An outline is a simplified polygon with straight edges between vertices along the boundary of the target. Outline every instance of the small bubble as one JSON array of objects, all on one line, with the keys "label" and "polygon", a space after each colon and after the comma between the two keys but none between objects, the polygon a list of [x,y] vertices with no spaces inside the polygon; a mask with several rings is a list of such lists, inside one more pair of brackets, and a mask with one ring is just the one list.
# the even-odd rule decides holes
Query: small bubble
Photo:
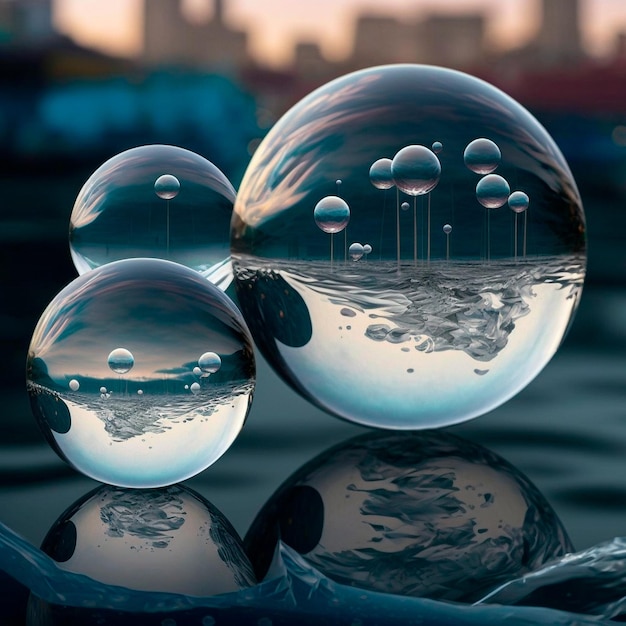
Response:
[{"label": "small bubble", "polygon": [[131,370],[134,365],[134,358],[131,352],[124,348],[120,347],[113,350],[109,355],[107,360],[109,366],[112,371],[118,374],[124,374]]},{"label": "small bubble", "polygon": [[350,210],[348,204],[342,199],[337,196],[326,196],[319,201],[315,207],[314,212],[314,219],[318,227],[324,232],[332,234],[340,232],[346,227],[350,219]]},{"label": "small bubble", "polygon": [[504,205],[507,201],[510,194],[510,188],[508,182],[502,177],[496,174],[489,174],[480,179],[476,187],[476,193],[477,199],[485,208],[498,208]]},{"label": "small bubble", "polygon": [[449,224],[445,224],[443,227],[443,232],[447,235],[449,235],[452,231],[452,226]]},{"label": "small bubble", "polygon": [[69,381],[69,386],[72,391],[76,391],[78,390],[80,386],[79,382],[75,379],[73,379]]},{"label": "small bubble", "polygon": [[499,148],[493,141],[486,138],[478,138],[469,143],[465,149],[463,157],[466,166],[472,171],[479,174],[489,174],[495,170],[500,162],[501,158],[501,153]]},{"label": "small bubble", "polygon": [[196,395],[200,392],[201,388],[200,384],[198,382],[194,382],[190,387],[191,392],[195,395]]},{"label": "small bubble", "polygon": [[214,352],[204,352],[198,360],[198,367],[201,369],[203,377],[204,376],[217,372],[221,366],[221,359],[219,355]]},{"label": "small bubble", "polygon": [[443,144],[439,141],[435,141],[432,145],[432,150],[435,154],[439,154],[443,149]]},{"label": "small bubble", "polygon": [[374,162],[370,168],[369,173],[370,180],[373,186],[379,189],[388,189],[394,186],[391,170],[391,159],[387,158],[381,158]]},{"label": "small bubble", "polygon": [[351,259],[355,261],[359,260],[363,255],[364,252],[363,247],[360,243],[356,242],[351,244],[348,251]]},{"label": "small bubble", "polygon": [[409,203],[405,201],[406,202],[402,202],[400,208],[404,211],[405,211],[409,210],[410,206],[410,204]]},{"label": "small bubble", "polygon": [[529,205],[529,197],[524,192],[520,191],[514,191],[508,198],[508,204],[512,211],[516,213],[521,213],[525,211]]},{"label": "small bubble", "polygon": [[168,174],[163,175],[158,177],[154,185],[154,190],[157,196],[162,199],[168,200],[172,199],[178,195],[180,188],[180,182],[175,176]]},{"label": "small bubble", "polygon": [[438,183],[441,173],[441,165],[435,154],[428,148],[422,145],[410,145],[401,149],[393,158],[391,168],[393,179],[398,189],[412,196],[423,195],[433,190]]}]

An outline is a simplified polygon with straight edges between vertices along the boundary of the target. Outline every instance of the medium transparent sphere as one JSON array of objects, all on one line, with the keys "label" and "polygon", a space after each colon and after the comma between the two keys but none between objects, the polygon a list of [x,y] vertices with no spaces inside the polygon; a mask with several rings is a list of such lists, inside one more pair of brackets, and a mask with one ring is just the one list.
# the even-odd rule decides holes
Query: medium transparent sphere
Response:
[{"label": "medium transparent sphere", "polygon": [[[477,417],[499,406],[523,389],[551,359],[569,328],[581,294],[586,266],[586,232],[582,203],[568,164],[550,135],[526,109],[497,88],[468,74],[434,66],[402,64],[369,68],[337,78],[303,98],[276,123],[253,156],[238,191],[231,228],[231,243],[237,298],[257,345],[275,370],[302,395],[329,413],[368,426],[399,429],[440,427]],[[350,218],[341,231],[319,229],[314,207],[333,192],[349,207]],[[506,206],[512,190],[522,192],[530,199],[523,220]],[[371,242],[374,252],[355,261],[347,249],[354,242]],[[393,185],[387,186],[387,163],[390,158]]]},{"label": "medium transparent sphere", "polygon": [[34,415],[49,443],[59,455],[80,472],[102,482],[125,487],[159,487],[188,479],[211,465],[226,452],[245,424],[255,383],[255,367],[251,337],[239,310],[222,291],[194,271],[174,262],[155,259],[129,259],[110,263],[76,278],[55,297],[43,313],[35,329],[27,356],[27,387]]},{"label": "medium transparent sphere", "polygon": [[177,146],[155,144],[136,147],[117,154],[98,167],[85,182],[76,199],[70,218],[69,241],[72,260],[79,274],[116,260],[141,257],[160,258],[177,262],[202,273],[210,280],[225,290],[233,280],[229,256],[229,229],[236,192],[226,176],[209,160],[193,152]]}]

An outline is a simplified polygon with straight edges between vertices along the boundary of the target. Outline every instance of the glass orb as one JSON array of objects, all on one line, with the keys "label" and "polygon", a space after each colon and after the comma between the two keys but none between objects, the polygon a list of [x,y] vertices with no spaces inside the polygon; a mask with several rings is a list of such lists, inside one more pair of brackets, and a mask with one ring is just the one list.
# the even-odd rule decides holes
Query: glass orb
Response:
[{"label": "glass orb", "polygon": [[[525,108],[494,86],[462,72],[432,66],[404,64],[368,68],[338,78],[312,92],[287,112],[266,135],[250,162],[238,191],[231,228],[231,243],[237,298],[259,349],[284,380],[305,397],[331,414],[368,426],[403,429],[440,427],[482,415],[514,396],[540,372],[558,348],[572,320],[581,294],[586,266],[585,218],[577,187],[563,155],[549,134]],[[493,141],[501,154],[497,175],[530,197],[528,220],[520,220],[516,231],[513,211],[487,211],[476,196],[477,173],[465,165],[463,154],[474,139]],[[366,263],[332,262],[328,238],[317,226],[311,212],[341,176],[341,198],[351,209],[347,241],[372,242],[375,250]],[[426,178],[437,185],[389,190],[376,188],[371,179],[372,163],[402,152],[407,146],[419,146],[434,168]],[[454,247],[440,230],[445,223],[454,229]],[[436,140],[446,147],[436,156],[428,147]],[[415,203],[415,211],[400,211],[405,202]],[[355,313],[346,329],[345,310]],[[336,247],[345,238],[335,236]]]},{"label": "glass orb", "polygon": [[433,190],[438,183],[441,172],[441,166],[439,160],[431,150],[421,145],[410,145],[399,150],[392,160],[391,169],[394,183],[399,190],[411,196],[423,195]]},{"label": "glass orb", "polygon": [[492,173],[498,166],[502,157],[500,149],[496,143],[489,139],[483,137],[472,140],[466,147],[463,154],[465,165],[474,172],[482,175]]},{"label": "glass orb", "polygon": [[494,208],[498,208],[504,205],[508,200],[510,193],[510,188],[508,183],[502,176],[495,174],[488,174],[479,180],[476,186],[476,196],[478,201],[485,207],[490,209]]},{"label": "glass orb", "polygon": [[315,206],[313,213],[314,219],[319,229],[326,233],[333,234],[340,232],[346,228],[350,218],[350,212],[349,207],[344,200],[337,196],[324,196]]},{"label": "glass orb", "polygon": [[98,167],[84,184],[77,197],[70,218],[69,240],[71,257],[79,274],[116,260],[141,257],[160,258],[177,262],[198,271],[225,291],[233,280],[229,256],[229,229],[236,192],[226,176],[212,163],[200,155],[177,146],[155,144],[137,147],[121,152]]},{"label": "glass orb", "polygon": [[569,538],[553,509],[536,487],[521,472],[489,449],[441,430],[406,433],[375,431],[350,439],[317,456],[288,477],[257,514],[243,541],[259,580],[265,576],[278,538],[298,552],[316,569],[339,583],[381,592],[460,602],[473,602],[498,585],[542,566],[548,561],[573,550]]},{"label": "glass orb", "polygon": [[[109,263],[76,278],[51,301],[38,322],[30,344],[27,361],[27,386],[33,412],[47,439],[58,454],[79,471],[101,482],[128,487],[158,487],[185,480],[213,464],[235,440],[247,417],[255,381],[255,367],[251,337],[239,310],[224,293],[192,269],[169,261],[154,259],[130,259]],[[198,377],[193,369],[200,366],[203,376]]]}]

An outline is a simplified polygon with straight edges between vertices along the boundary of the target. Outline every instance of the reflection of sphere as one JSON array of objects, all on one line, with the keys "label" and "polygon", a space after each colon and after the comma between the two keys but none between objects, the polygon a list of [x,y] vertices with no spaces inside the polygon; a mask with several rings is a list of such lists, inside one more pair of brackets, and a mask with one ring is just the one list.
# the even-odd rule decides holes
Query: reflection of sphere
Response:
[{"label": "reflection of sphere", "polygon": [[378,591],[456,601],[473,601],[504,581],[537,568],[550,559],[572,550],[568,537],[552,508],[532,483],[518,470],[486,448],[441,431],[394,434],[381,431],[355,437],[319,455],[294,473],[264,505],[243,540],[258,577],[264,577],[278,537],[305,557],[312,565],[337,582]]},{"label": "reflection of sphere", "polygon": [[[87,576],[99,582],[140,591],[174,593],[195,596],[208,596],[237,591],[255,584],[255,577],[238,535],[224,515],[200,495],[185,487],[176,486],[155,490],[132,490],[103,486],[87,494],[61,515],[48,532],[42,544],[42,550],[55,560],[62,570]],[[65,609],[48,605],[31,596],[29,610],[33,618],[28,624],[65,624],[62,618],[82,614],[87,624],[88,609]],[[46,615],[47,621],[35,618]]]},{"label": "reflection of sphere", "polygon": [[350,211],[346,202],[337,196],[326,196],[317,203],[314,209],[314,220],[318,227],[324,232],[333,234],[342,231],[348,224],[350,217]]},{"label": "reflection of sphere", "polygon": [[[551,137],[529,112],[497,88],[461,72],[432,66],[404,64],[373,67],[339,77],[307,95],[282,117],[266,135],[248,165],[237,194],[231,230],[231,247],[237,299],[258,347],[283,379],[310,401],[331,414],[369,426],[402,429],[438,427],[464,421],[492,410],[522,390],[552,358],[573,318],[585,273],[585,224],[581,200],[567,163]],[[489,139],[501,157],[488,165],[529,195],[531,212],[515,240],[510,211],[487,211],[477,200],[475,172],[464,164],[463,154],[475,139]],[[324,235],[310,214],[340,174],[343,184],[341,201],[351,208],[345,243]],[[335,263],[335,246],[352,241],[376,243],[367,263]],[[372,165],[391,156],[396,189],[387,194],[372,184]],[[440,231],[442,224],[454,224],[454,250]],[[435,137],[445,148],[437,157],[430,148]],[[347,330],[342,309],[355,312]],[[487,167],[487,156],[478,154],[476,167]],[[326,232],[339,232],[343,224],[324,227]],[[408,200],[411,218],[399,211]]]},{"label": "reflection of sphere", "polygon": [[[190,478],[216,461],[231,445],[246,420],[254,384],[254,360],[250,335],[238,309],[222,291],[191,269],[169,261],[154,259],[130,259],[107,264],[75,279],[53,299],[41,317],[32,337],[27,360],[27,385],[33,412],[51,446],[76,469],[101,482],[130,487],[157,487]],[[184,387],[197,381],[198,346],[211,346],[217,351],[209,368],[215,371],[192,395]],[[69,371],[81,387],[70,393],[66,383]],[[217,357],[222,366],[215,369]]]},{"label": "reflection of sphere", "polygon": [[[80,274],[109,262],[127,258],[147,257],[173,260],[203,273],[211,280],[211,268],[223,263],[229,256],[229,227],[236,193],[228,179],[213,163],[193,152],[176,146],[156,144],[137,147],[122,152],[108,160],[93,172],[84,184],[77,197],[71,214],[69,240],[72,259]],[[222,289],[228,288],[228,281],[219,283]]]}]

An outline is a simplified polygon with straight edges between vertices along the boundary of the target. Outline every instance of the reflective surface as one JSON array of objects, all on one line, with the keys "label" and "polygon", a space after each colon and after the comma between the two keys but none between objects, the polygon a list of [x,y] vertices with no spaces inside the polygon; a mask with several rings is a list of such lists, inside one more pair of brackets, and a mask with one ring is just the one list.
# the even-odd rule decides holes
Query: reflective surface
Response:
[{"label": "reflective surface", "polygon": [[[238,192],[232,221],[231,242],[238,300],[259,349],[285,381],[314,404],[337,416],[369,426],[399,429],[429,428],[460,422],[488,412],[517,394],[539,373],[558,348],[577,308],[586,268],[584,215],[577,188],[561,152],[540,124],[516,102],[487,83],[458,72],[428,66],[400,65],[372,68],[341,77],[303,98],[275,125],[254,154]],[[427,181],[388,188],[388,161],[412,146],[442,169],[430,168]],[[322,198],[338,193],[350,208],[350,220],[343,232],[328,236],[317,227],[313,211]],[[521,191],[529,197],[529,207],[522,216],[508,208],[506,186],[498,185],[498,208],[488,208],[480,201],[492,196],[488,179],[480,185],[482,173],[495,170],[512,192]],[[350,259],[346,249],[354,242],[370,242],[373,251],[366,258]],[[474,139],[490,139],[502,157],[475,149]],[[442,144],[429,152],[434,140]]]},{"label": "reflective surface", "polygon": [[[223,514],[204,498],[186,487],[174,486],[156,490],[132,490],[103,486],[87,494],[61,515],[45,537],[41,549],[56,562],[59,568],[66,572],[83,575],[97,582],[139,591],[183,594],[198,597],[207,597],[248,588],[256,583],[252,568],[237,534]],[[27,626],[38,626],[81,622],[91,624],[114,624],[115,620],[106,620],[105,616],[86,610],[51,604],[31,593],[27,610]]]},{"label": "reflective surface", "polygon": [[72,259],[79,274],[112,261],[140,257],[160,258],[177,262],[199,271],[224,289],[229,286],[232,275],[225,281],[223,264],[229,262],[229,227],[236,193],[228,179],[213,163],[193,152],[177,146],[155,144],[136,147],[125,151],[104,162],[85,182],[77,197],[71,214],[69,238]]},{"label": "reflective surface", "polygon": [[215,462],[232,444],[246,421],[255,381],[255,367],[250,334],[237,308],[227,296],[198,273],[177,263],[154,259],[131,259],[107,264],[75,279],[52,300],[38,322],[32,337],[27,359],[27,386],[34,415],[51,446],[76,469],[101,482],[130,487],[153,487],[167,485],[193,476]]},{"label": "reflective surface", "polygon": [[362,588],[390,593],[465,602],[476,601],[497,584],[536,569],[549,560],[574,550],[563,526],[542,494],[520,471],[484,447],[442,431],[424,431],[420,433],[391,434],[377,431],[341,443],[305,464],[283,483],[258,514],[243,542],[260,579],[266,574],[278,538],[301,554],[310,564],[334,581]]}]

